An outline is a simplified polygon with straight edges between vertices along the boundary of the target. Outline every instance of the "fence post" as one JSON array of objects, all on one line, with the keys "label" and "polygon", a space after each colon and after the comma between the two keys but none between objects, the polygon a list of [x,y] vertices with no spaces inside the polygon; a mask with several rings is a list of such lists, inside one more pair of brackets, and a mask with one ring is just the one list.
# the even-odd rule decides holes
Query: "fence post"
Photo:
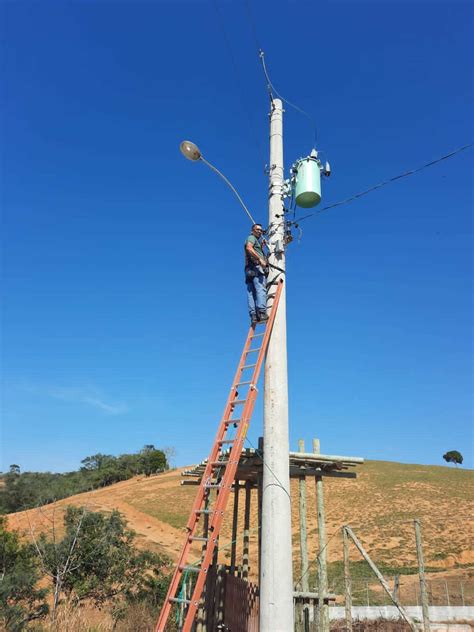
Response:
[{"label": "fence post", "polygon": [[408,614],[401,604],[398,599],[394,598],[389,586],[385,579],[364,548],[350,527],[346,526],[346,530],[351,539],[378,579],[385,591],[387,593],[394,604],[398,609],[403,618],[414,632],[417,632],[417,628],[412,618]]},{"label": "fence post", "polygon": [[464,593],[464,589],[463,582],[460,582],[460,586],[461,600],[462,606],[465,606]]},{"label": "fence post", "polygon": [[394,579],[393,595],[395,599],[398,599],[400,586],[400,575],[396,575],[395,574]]},{"label": "fence post", "polygon": [[429,606],[428,593],[426,584],[423,553],[422,542],[421,525],[419,519],[414,520],[417,557],[418,559],[419,576],[421,599],[423,618],[423,626],[424,632],[430,632]]},{"label": "fence post", "polygon": [[[318,523],[319,552],[318,557],[318,589],[320,622],[320,632],[329,632],[329,606],[327,598],[328,592],[327,561],[327,553],[326,549],[327,545],[325,519],[324,496],[323,483],[322,476],[316,476],[317,515]],[[313,439],[313,453],[320,454],[320,443],[319,439]]]},{"label": "fence post", "polygon": [[448,583],[445,579],[445,588],[446,592],[447,604],[448,608],[450,606],[450,602],[448,586]]},{"label": "fence post", "polygon": [[344,571],[345,599],[345,614],[346,632],[352,632],[352,585],[350,573],[349,545],[347,533],[344,526],[342,530],[343,540],[343,549]]}]

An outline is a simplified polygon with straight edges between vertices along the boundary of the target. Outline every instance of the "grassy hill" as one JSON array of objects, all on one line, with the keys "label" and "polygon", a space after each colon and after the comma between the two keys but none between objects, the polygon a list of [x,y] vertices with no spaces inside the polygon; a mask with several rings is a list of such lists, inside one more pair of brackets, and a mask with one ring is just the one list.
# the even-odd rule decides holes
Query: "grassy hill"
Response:
[{"label": "grassy hill", "polygon": [[[369,461],[360,468],[357,480],[325,479],[325,501],[326,505],[329,561],[335,564],[343,558],[339,528],[344,524],[351,525],[373,559],[387,567],[404,567],[408,570],[415,565],[416,559],[413,525],[413,518],[422,519],[425,561],[431,568],[474,568],[474,553],[470,548],[474,512],[472,503],[473,471],[451,467],[412,465],[380,461]],[[139,535],[140,546],[162,551],[175,560],[183,540],[184,528],[196,490],[195,487],[181,486],[180,470],[174,470],[150,478],[138,477],[98,490],[74,496],[36,510],[11,514],[9,520],[10,527],[19,529],[27,536],[32,531],[51,530],[53,521],[57,530],[62,521],[61,515],[67,504],[86,505],[93,510],[109,511],[116,508],[126,517],[130,525]],[[317,537],[314,482],[307,480],[309,557],[314,560],[317,549]],[[295,572],[299,565],[298,508],[298,482],[292,481],[292,490]],[[256,493],[252,500],[251,552],[252,568],[256,570],[257,512]],[[230,519],[227,515],[221,536],[221,562],[229,560]],[[239,533],[243,528],[243,515],[241,511]],[[197,546],[193,551],[197,558],[200,550]],[[241,557],[241,541],[236,550]]]}]

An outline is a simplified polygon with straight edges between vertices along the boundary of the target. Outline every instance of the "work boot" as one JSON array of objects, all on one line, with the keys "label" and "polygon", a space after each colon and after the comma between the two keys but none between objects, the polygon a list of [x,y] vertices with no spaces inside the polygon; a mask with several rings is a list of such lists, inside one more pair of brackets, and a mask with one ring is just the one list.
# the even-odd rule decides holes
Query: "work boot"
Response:
[{"label": "work boot", "polygon": [[267,321],[269,318],[266,311],[259,311],[258,316],[258,320],[261,322]]},{"label": "work boot", "polygon": [[252,312],[253,313],[250,313],[251,326],[252,326],[256,325],[258,321],[256,313]]}]

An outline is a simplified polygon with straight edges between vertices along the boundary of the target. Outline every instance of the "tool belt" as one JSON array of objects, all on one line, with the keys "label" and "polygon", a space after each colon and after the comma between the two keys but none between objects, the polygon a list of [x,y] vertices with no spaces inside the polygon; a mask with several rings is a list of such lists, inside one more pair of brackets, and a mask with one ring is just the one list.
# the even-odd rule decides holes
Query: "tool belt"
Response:
[{"label": "tool belt", "polygon": [[251,283],[256,276],[262,275],[266,277],[268,274],[268,267],[264,268],[260,265],[256,266],[245,266],[245,283]]}]

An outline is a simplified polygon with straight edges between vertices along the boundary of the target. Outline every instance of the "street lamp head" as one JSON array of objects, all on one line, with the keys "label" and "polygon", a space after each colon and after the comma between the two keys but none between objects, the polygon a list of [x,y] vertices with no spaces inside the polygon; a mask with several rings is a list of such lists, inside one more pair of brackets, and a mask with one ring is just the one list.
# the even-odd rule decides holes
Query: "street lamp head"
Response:
[{"label": "street lamp head", "polygon": [[180,150],[183,155],[189,160],[194,161],[199,161],[202,157],[201,153],[199,149],[195,144],[190,141],[184,140],[186,141],[181,142],[180,146]]}]

